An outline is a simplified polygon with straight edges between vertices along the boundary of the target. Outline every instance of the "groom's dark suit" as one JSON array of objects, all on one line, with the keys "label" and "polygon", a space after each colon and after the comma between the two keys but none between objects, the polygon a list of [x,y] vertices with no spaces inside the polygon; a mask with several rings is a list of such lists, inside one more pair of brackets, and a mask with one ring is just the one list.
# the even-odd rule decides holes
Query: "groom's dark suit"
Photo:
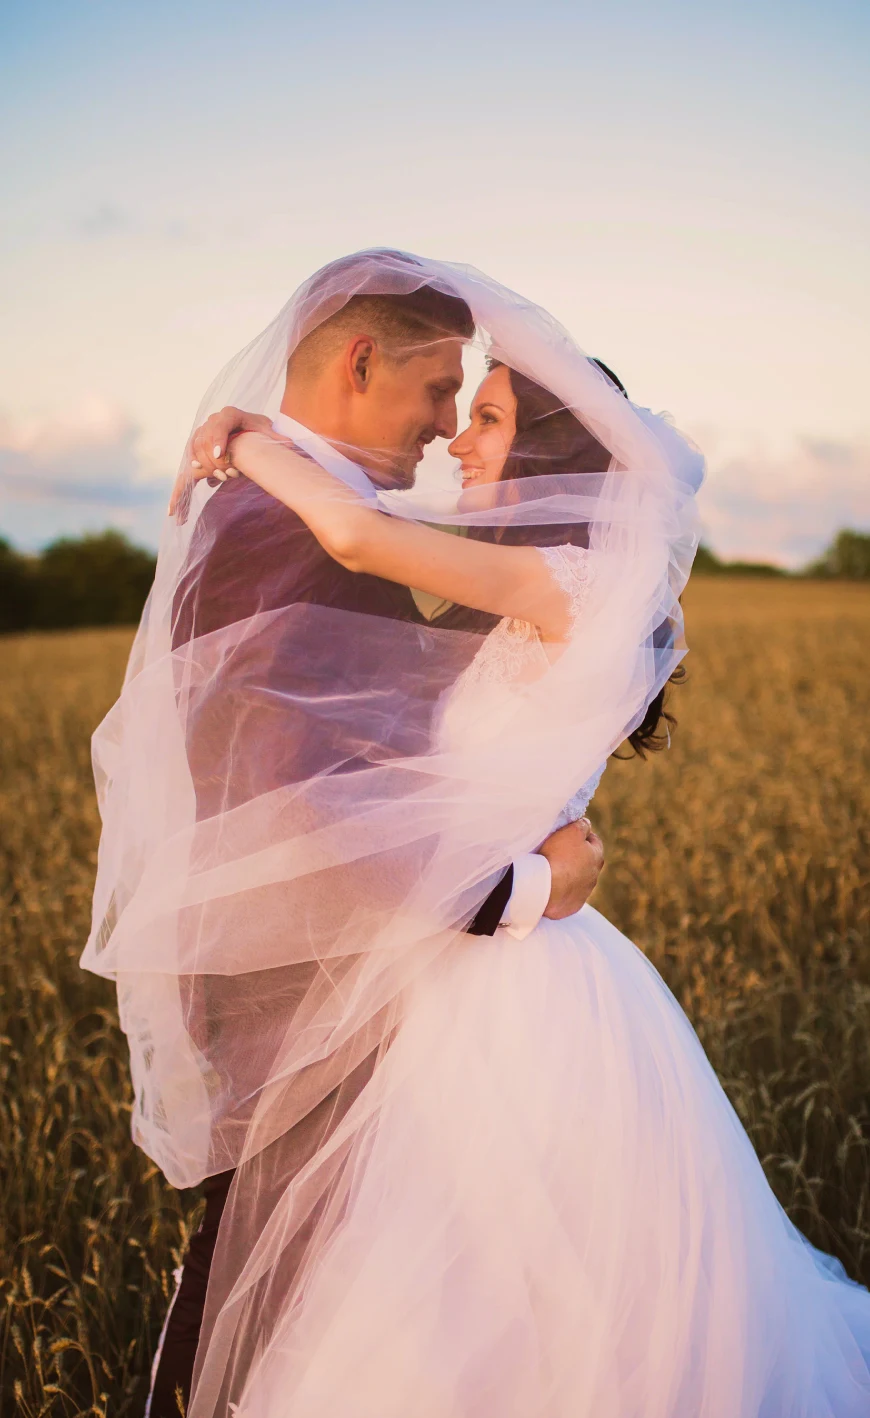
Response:
[{"label": "groom's dark suit", "polygon": [[[409,589],[370,575],[351,572],[330,558],[298,516],[248,480],[228,481],[209,500],[193,534],[186,572],[180,581],[173,608],[173,645],[174,649],[255,614],[304,603],[408,622],[424,623]],[[189,717],[187,744],[200,821],[283,783],[294,782],[301,736],[285,732],[271,739],[250,725],[257,750],[246,759],[235,753],[230,767],[229,746],[219,730],[226,707],[224,691],[218,685]],[[178,1387],[187,1402],[213,1250],[233,1173],[224,1172],[205,1181],[206,1214],[202,1227],[191,1240],[179,1288],[167,1322],[152,1389],[149,1418],[179,1418],[175,1395]],[[343,1087],[326,1098],[289,1133],[294,1167],[301,1167],[320,1145],[365,1084],[373,1066],[374,1059],[364,1061]],[[494,934],[511,893],[513,869],[508,869],[467,928],[473,934]],[[300,733],[305,736],[305,773],[322,746],[325,758],[334,753],[334,745],[312,742],[311,728],[300,722]],[[204,994],[192,995],[189,1026],[194,1037],[205,1009]],[[233,977],[212,977],[193,986],[219,993],[233,988]],[[450,617],[450,628],[471,629],[475,624],[475,612]],[[300,1250],[308,1239],[304,1233],[298,1239]],[[482,629],[492,619],[481,617]],[[309,967],[293,967],[303,974]]]}]

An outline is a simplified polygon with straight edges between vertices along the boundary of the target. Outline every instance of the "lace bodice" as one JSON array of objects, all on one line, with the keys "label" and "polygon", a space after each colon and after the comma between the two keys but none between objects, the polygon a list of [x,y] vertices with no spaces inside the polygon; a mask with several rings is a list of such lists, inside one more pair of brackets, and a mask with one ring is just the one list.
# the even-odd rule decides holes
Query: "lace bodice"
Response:
[{"label": "lace bodice", "polygon": [[[478,733],[490,736],[494,730],[493,713],[497,714],[499,697],[488,700],[485,689],[521,683],[540,674],[546,652],[534,624],[519,619],[505,618],[489,634],[474,659],[457,682],[442,724],[442,732],[452,739],[459,737],[465,742]],[[571,627],[578,622],[594,581],[594,557],[585,549],[572,544],[538,549],[546,561],[554,578],[569,600]],[[585,782],[564,807],[554,825],[554,829],[583,817],[599,784],[606,765],[602,764],[593,776]],[[463,711],[473,701],[479,711],[473,718]],[[473,699],[467,692],[473,688],[475,692]]]}]

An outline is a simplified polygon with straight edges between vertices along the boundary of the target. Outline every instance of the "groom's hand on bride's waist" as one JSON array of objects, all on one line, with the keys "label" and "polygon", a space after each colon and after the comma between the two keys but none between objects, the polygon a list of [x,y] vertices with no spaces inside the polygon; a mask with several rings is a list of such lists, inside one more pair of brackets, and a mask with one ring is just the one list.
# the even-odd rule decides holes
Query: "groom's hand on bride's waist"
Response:
[{"label": "groom's hand on bride's waist", "polygon": [[604,850],[602,840],[592,829],[588,819],[584,818],[559,829],[548,837],[538,850],[547,860],[550,866],[552,878],[549,901],[544,913],[547,918],[559,920],[574,914],[585,904],[595,887],[604,863]]}]

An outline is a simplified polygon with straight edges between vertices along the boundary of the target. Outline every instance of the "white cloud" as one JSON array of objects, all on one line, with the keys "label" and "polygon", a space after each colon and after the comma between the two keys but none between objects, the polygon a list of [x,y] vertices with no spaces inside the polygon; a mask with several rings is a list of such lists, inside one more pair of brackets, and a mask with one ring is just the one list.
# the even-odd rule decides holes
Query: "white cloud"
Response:
[{"label": "white cloud", "polygon": [[140,540],[156,541],[170,479],[156,476],[143,466],[138,427],[123,410],[100,399],[90,399],[73,410],[50,419],[22,421],[0,420],[0,534],[26,547],[40,546],[55,537],[116,525]]},{"label": "white cloud", "polygon": [[821,552],[840,528],[870,528],[870,438],[847,443],[808,437],[798,440],[791,449],[772,452],[760,446],[738,449],[717,448],[714,440],[701,434],[701,444],[707,449],[710,462],[709,474],[699,500],[706,541],[718,555],[728,559],[765,560],[799,568]]}]

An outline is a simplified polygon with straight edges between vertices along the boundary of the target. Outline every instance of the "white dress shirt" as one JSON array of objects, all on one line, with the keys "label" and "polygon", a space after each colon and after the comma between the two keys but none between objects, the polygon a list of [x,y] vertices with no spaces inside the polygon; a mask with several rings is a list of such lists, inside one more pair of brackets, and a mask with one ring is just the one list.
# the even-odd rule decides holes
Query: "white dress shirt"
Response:
[{"label": "white dress shirt", "polygon": [[[516,939],[524,939],[541,920],[549,900],[551,888],[551,869],[546,858],[537,853],[526,853],[515,859],[512,890],[499,926]],[[377,506],[378,498],[377,489],[362,468],[337,450],[326,440],[286,414],[280,412],[273,421],[273,429],[279,436],[290,439],[324,468],[360,494],[366,500]]]}]

